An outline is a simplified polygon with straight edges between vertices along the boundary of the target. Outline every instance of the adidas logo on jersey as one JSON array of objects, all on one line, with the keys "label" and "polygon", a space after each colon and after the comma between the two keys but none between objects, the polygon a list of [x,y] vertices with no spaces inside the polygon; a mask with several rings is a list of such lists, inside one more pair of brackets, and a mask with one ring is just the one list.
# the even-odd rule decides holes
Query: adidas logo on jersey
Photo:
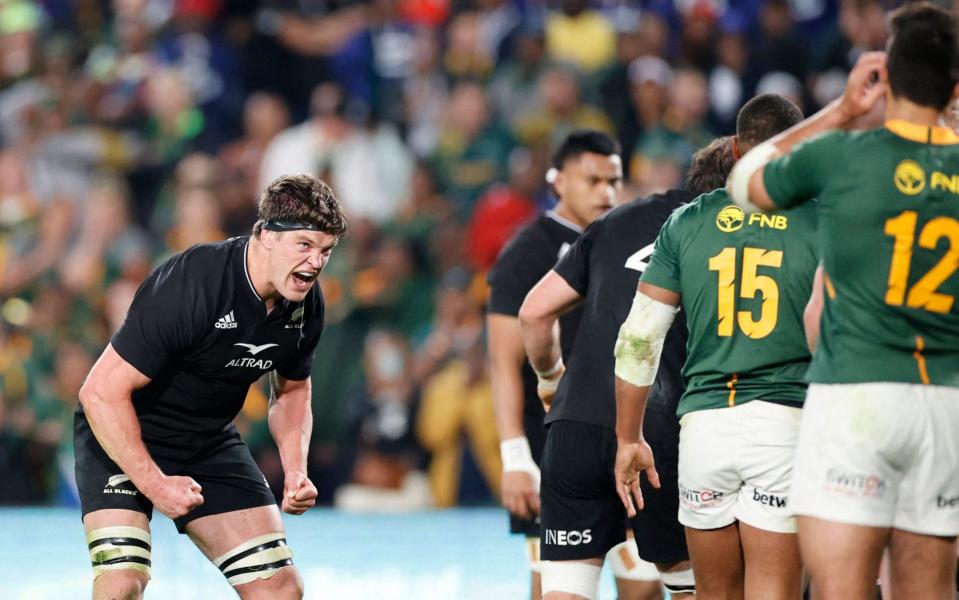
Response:
[{"label": "adidas logo on jersey", "polygon": [[215,328],[220,329],[234,329],[238,327],[238,324],[235,319],[233,309],[228,314],[218,319],[215,323]]}]

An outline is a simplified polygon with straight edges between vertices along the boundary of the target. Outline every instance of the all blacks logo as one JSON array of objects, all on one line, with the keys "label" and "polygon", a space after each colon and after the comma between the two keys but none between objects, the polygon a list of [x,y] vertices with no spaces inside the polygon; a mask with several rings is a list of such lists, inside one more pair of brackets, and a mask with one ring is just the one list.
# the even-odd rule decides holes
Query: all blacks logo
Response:
[{"label": "all blacks logo", "polygon": [[721,231],[727,233],[735,232],[743,226],[745,219],[745,214],[743,210],[737,206],[731,205],[724,208],[717,214],[716,221],[717,228]]}]

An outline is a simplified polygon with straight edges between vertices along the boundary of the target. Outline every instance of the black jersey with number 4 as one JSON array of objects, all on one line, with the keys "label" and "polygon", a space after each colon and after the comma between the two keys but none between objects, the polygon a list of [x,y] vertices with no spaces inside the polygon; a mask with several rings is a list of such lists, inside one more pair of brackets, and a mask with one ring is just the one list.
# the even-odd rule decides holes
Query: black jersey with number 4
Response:
[{"label": "black jersey with number 4", "polygon": [[[110,342],[118,355],[152,380],[132,396],[145,444],[154,457],[183,461],[217,442],[222,436],[236,433],[231,423],[241,409],[251,384],[272,370],[290,380],[305,380],[310,374],[311,359],[323,328],[324,303],[318,285],[314,285],[303,302],[280,301],[269,314],[249,278],[245,261],[249,237],[239,237],[221,242],[198,245],[176,255],[157,267],[139,287],[125,321]],[[84,421],[82,406],[78,408],[79,421]]]},{"label": "black jersey with number 4", "polygon": [[[551,212],[542,215],[519,231],[503,249],[488,276],[490,291],[488,306],[489,313],[516,317],[528,292],[553,268],[557,261],[579,238],[581,230]],[[538,462],[544,440],[543,427],[544,410],[536,392],[537,378],[527,362],[522,373],[524,392],[524,426],[535,458]],[[564,360],[569,357],[582,312],[578,308],[560,319],[561,347]]]},{"label": "black jersey with number 4", "polygon": [[[661,227],[674,210],[695,197],[692,193],[674,189],[664,194],[636,200],[615,209],[588,227],[580,239],[554,268],[584,299],[582,326],[577,334],[571,355],[546,422],[568,420],[615,428],[616,414],[614,379],[614,347],[619,330],[629,313],[641,273],[645,269]],[[648,400],[649,409],[674,413],[684,388],[681,372],[685,360],[686,328],[685,321],[680,312],[666,338],[659,370]]]}]

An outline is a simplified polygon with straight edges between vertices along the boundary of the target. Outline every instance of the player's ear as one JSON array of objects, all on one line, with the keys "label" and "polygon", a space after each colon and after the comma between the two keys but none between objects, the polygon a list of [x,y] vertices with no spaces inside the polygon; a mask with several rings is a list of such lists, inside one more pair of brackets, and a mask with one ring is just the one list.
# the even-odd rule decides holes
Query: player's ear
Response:
[{"label": "player's ear", "polygon": [[561,170],[557,169],[552,169],[552,179],[551,183],[557,196],[561,199],[565,194],[566,178]]},{"label": "player's ear", "polygon": [[268,230],[262,230],[260,236],[260,240],[264,247],[271,251],[278,241],[278,237],[280,232]]}]

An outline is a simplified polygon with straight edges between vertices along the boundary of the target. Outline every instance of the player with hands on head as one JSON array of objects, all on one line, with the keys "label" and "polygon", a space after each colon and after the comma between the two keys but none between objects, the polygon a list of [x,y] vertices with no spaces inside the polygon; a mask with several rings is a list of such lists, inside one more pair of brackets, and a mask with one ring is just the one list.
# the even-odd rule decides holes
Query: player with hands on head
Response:
[{"label": "player with hands on head", "polygon": [[[888,548],[892,598],[954,598],[955,544],[959,530],[959,448],[955,433],[959,426],[959,278],[956,273],[959,238],[959,137],[949,126],[948,108],[959,98],[959,19],[955,13],[926,2],[909,3],[891,14],[887,51],[863,54],[851,72],[843,97],[745,158],[729,180],[730,193],[743,210],[814,206],[821,228],[823,296],[817,347],[808,376],[810,383],[799,438],[791,498],[792,507],[799,519],[800,543],[816,597],[826,600],[872,598],[883,552]],[[885,99],[885,125],[864,131],[851,131],[858,119]]]}]

